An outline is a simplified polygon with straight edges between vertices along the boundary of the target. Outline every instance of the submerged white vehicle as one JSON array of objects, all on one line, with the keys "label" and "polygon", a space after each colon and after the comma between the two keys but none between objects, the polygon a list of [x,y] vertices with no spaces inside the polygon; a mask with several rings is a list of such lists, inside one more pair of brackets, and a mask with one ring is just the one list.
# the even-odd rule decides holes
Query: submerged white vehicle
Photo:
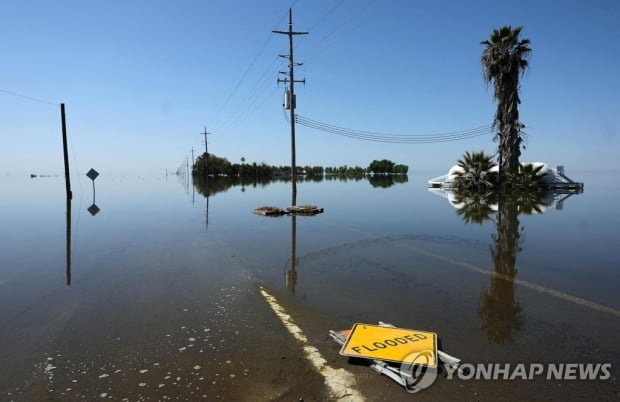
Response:
[{"label": "submerged white vehicle", "polygon": [[[548,192],[539,200],[540,203],[534,213],[543,213],[551,208],[562,209],[564,201],[571,196],[583,192],[583,183],[576,182],[572,180],[565,175],[563,166],[558,166],[555,169],[542,162],[535,162],[531,163],[523,163],[520,165],[531,165],[535,168],[542,165],[541,172],[543,175],[543,180],[547,185]],[[444,197],[449,201],[451,205],[458,209],[462,208],[465,205],[456,196],[453,190],[453,184],[458,172],[462,172],[462,168],[455,164],[447,174],[428,180],[429,187],[428,191],[434,194]],[[489,204],[488,207],[491,211],[497,211],[499,205],[495,204]],[[496,166],[490,170],[498,173],[498,167]]]},{"label": "submerged white vehicle", "polygon": [[[540,162],[529,162],[527,163],[522,163],[521,166],[531,165],[535,168],[541,166],[541,172],[543,175],[543,180],[547,185],[549,190],[563,190],[572,193],[580,193],[583,189],[583,183],[579,183],[572,180],[565,175],[564,166],[558,166],[555,168],[551,168],[548,164]],[[447,174],[428,180],[429,187],[432,188],[451,189],[458,172],[463,172],[462,168],[457,165],[453,165],[449,170]],[[499,172],[499,167],[495,166],[489,171],[494,172]]]}]

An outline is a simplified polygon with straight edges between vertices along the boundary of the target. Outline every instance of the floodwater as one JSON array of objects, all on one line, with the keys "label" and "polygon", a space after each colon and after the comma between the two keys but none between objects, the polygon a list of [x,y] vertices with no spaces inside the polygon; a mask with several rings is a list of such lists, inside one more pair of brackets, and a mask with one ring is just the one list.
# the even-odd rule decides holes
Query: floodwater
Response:
[{"label": "floodwater", "polygon": [[354,373],[362,394],[369,399],[401,400],[411,398],[400,386],[337,354],[339,349],[327,336],[329,329],[347,329],[355,323],[390,322],[398,326],[438,333],[441,349],[470,363],[535,364],[611,364],[611,377],[584,381],[537,378],[530,380],[439,380],[415,398],[504,399],[617,399],[620,358],[620,265],[616,260],[620,242],[619,183],[614,173],[570,173],[573,179],[586,183],[583,194],[549,196],[543,204],[525,206],[503,201],[478,210],[427,191],[426,180],[438,172],[415,173],[400,181],[334,180],[298,182],[297,204],[316,204],[326,211],[316,216],[265,217],[253,214],[252,209],[266,205],[286,207],[291,203],[290,182],[238,183],[216,180],[194,186],[183,177],[107,177],[104,171],[93,183],[85,176],[73,184],[73,201],[67,205],[63,177],[2,177],[0,208],[0,400],[198,400],[320,400],[328,397],[322,380],[304,360],[300,347],[279,323],[257,291],[262,285],[276,296],[329,363]]}]

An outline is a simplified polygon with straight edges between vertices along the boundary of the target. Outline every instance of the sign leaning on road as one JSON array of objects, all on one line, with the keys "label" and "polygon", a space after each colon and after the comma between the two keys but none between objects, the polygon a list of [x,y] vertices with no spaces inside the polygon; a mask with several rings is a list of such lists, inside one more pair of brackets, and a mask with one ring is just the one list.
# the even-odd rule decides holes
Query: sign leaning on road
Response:
[{"label": "sign leaning on road", "polygon": [[437,345],[437,333],[367,324],[355,323],[346,341],[340,351],[340,355],[355,357],[376,359],[394,362],[403,362],[416,365],[432,367],[437,367],[438,362]]}]

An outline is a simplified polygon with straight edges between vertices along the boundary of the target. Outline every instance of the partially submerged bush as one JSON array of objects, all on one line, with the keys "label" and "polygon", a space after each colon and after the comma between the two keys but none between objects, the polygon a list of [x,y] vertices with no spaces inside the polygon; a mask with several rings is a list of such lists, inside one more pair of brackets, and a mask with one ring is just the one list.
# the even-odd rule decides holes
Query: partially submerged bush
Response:
[{"label": "partially submerged bush", "polygon": [[532,164],[521,164],[519,168],[518,172],[506,175],[506,181],[507,187],[513,192],[517,192],[521,193],[526,192],[533,192],[535,193],[544,191],[546,189],[546,185],[543,180],[544,174],[542,171],[543,167],[542,165],[535,166]]},{"label": "partially submerged bush", "polygon": [[455,172],[456,176],[453,185],[457,192],[476,192],[481,193],[486,192],[496,187],[498,182],[498,176],[496,171],[492,171],[492,168],[497,167],[496,163],[492,159],[493,157],[484,153],[484,151],[470,153],[468,150],[463,157],[457,161],[457,166],[461,169]]},{"label": "partially submerged bush", "polygon": [[453,184],[455,192],[468,194],[477,193],[485,193],[505,189],[509,192],[518,193],[529,192],[538,193],[546,191],[547,187],[544,178],[543,165],[525,164],[520,165],[518,171],[513,173],[507,172],[500,177],[497,165],[493,160],[493,156],[485,154],[484,151],[472,152],[467,151],[462,158],[457,161],[457,168],[454,172],[455,177]]}]

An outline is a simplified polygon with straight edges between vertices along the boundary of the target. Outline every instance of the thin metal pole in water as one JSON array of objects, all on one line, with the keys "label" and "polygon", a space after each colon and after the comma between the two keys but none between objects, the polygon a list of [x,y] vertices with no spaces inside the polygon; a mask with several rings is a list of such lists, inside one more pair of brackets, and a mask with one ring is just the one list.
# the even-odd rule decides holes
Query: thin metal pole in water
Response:
[{"label": "thin metal pole in water", "polygon": [[66,188],[66,194],[68,199],[72,199],[72,194],[71,190],[69,170],[68,151],[67,143],[66,126],[65,111],[65,107],[64,103],[61,103],[61,112],[62,134],[63,143],[64,163],[65,174]]}]

